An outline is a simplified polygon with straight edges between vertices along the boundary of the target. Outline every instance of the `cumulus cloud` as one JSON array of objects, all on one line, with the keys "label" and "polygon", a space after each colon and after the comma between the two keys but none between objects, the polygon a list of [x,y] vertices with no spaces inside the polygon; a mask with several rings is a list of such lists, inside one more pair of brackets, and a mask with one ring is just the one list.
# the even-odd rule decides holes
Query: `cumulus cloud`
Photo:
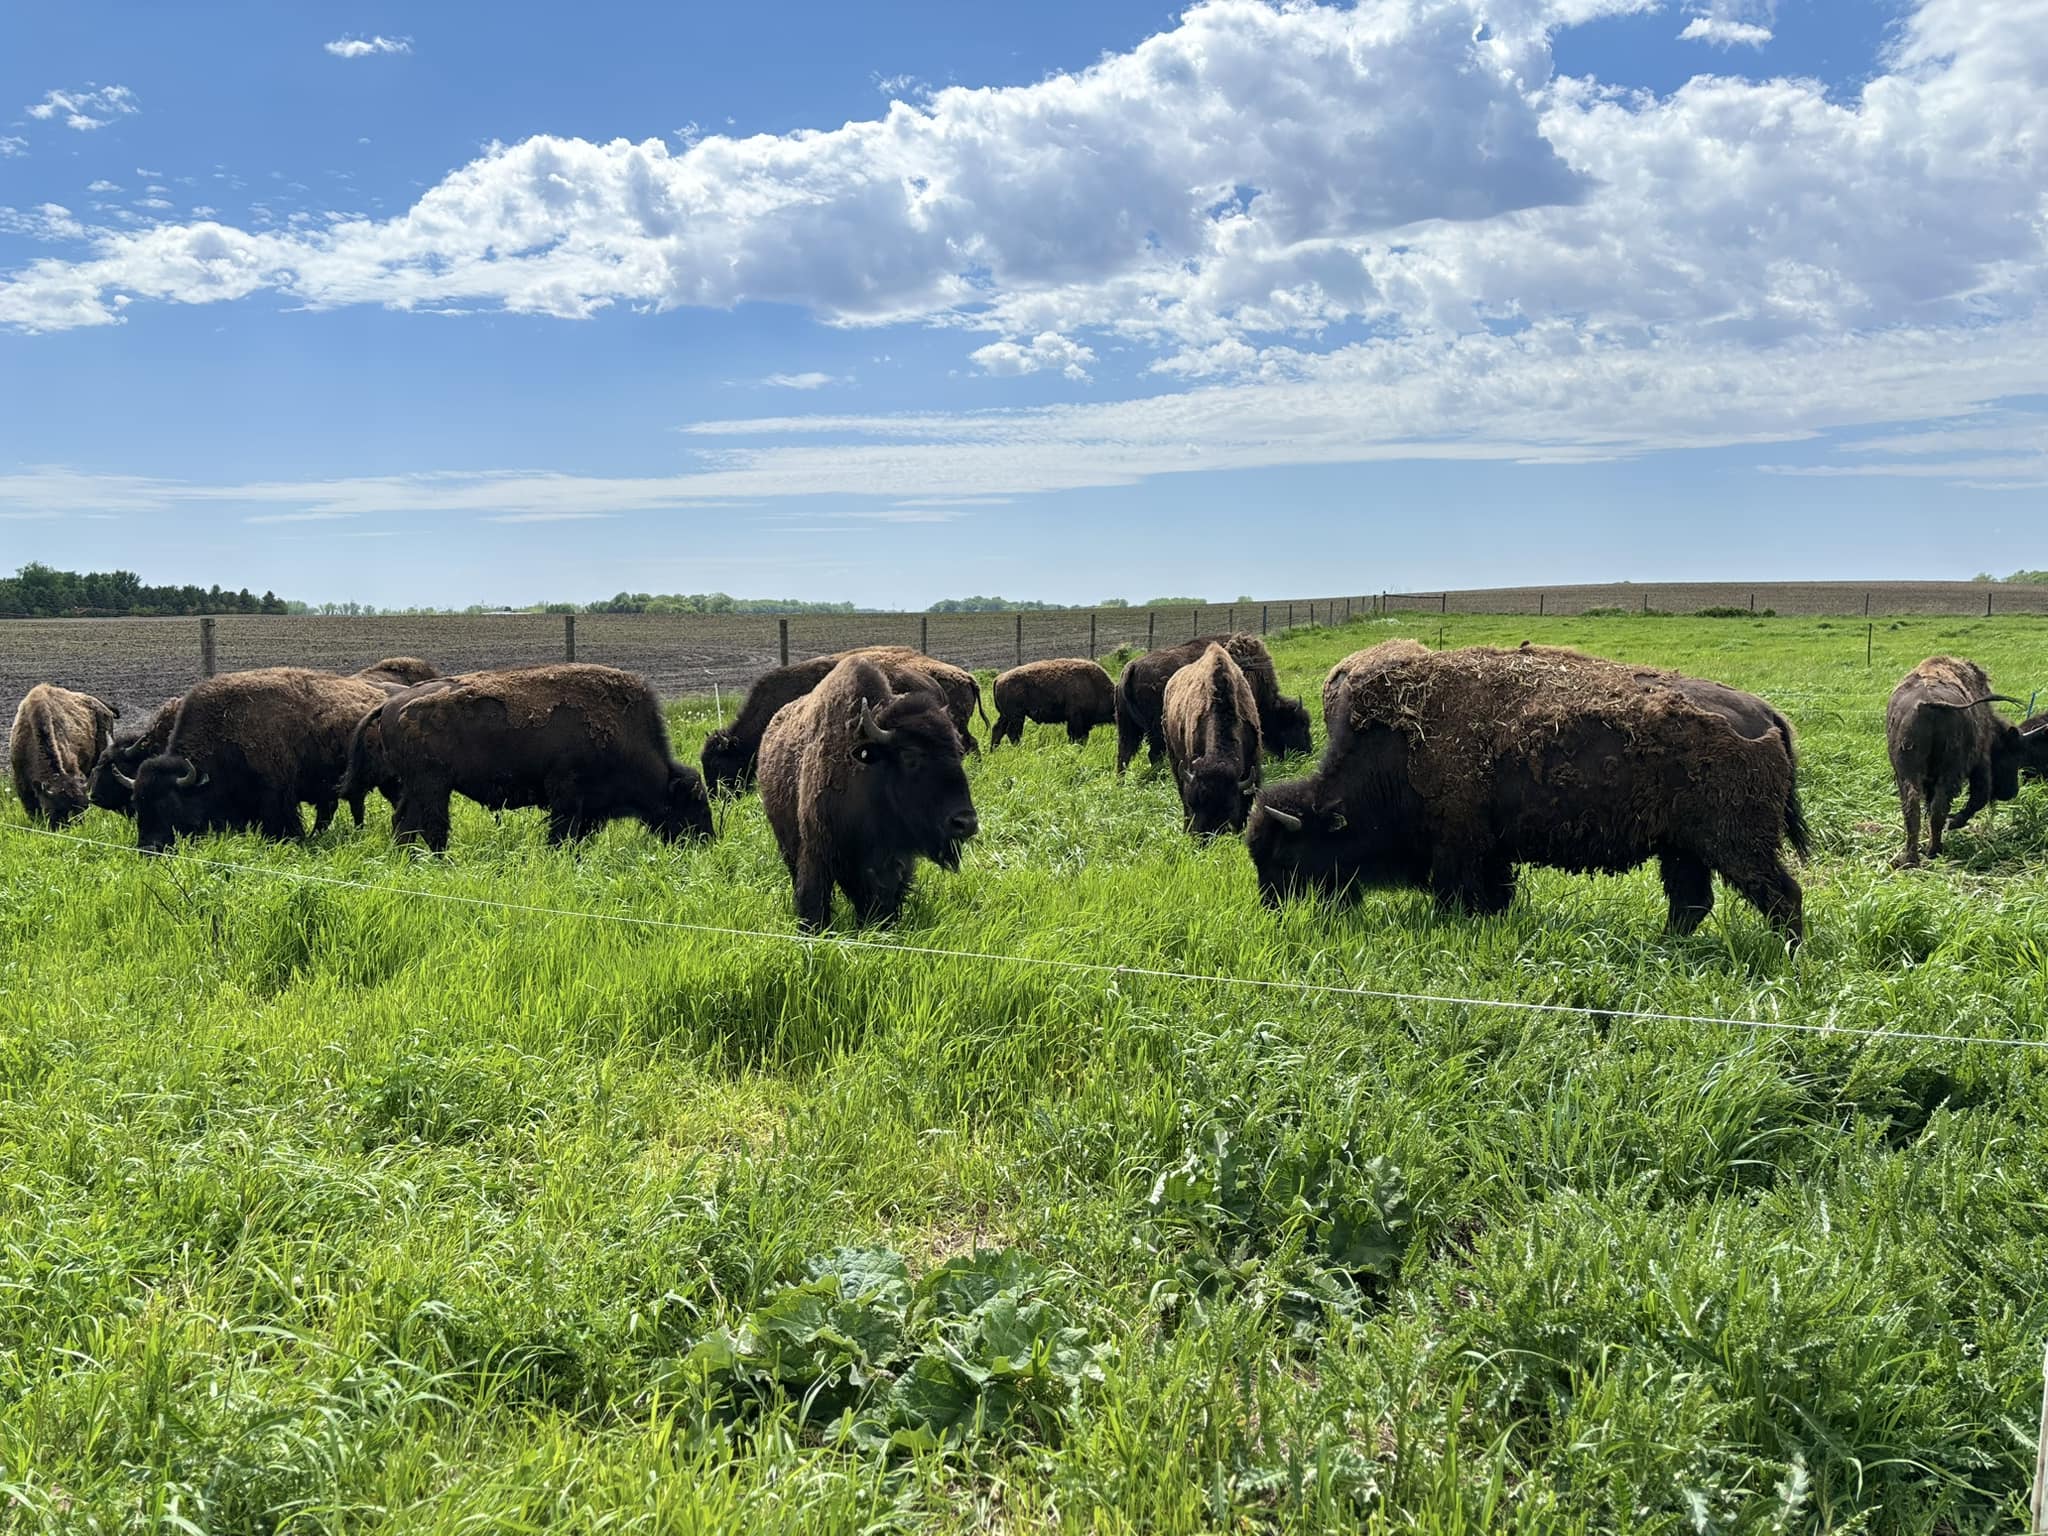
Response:
[{"label": "cumulus cloud", "polygon": [[798,373],[772,373],[760,381],[765,386],[807,391],[815,390],[842,381],[833,375],[816,370]]},{"label": "cumulus cloud", "polygon": [[61,120],[73,130],[88,131],[105,126],[119,117],[140,112],[139,103],[131,90],[121,84],[100,87],[89,81],[84,88],[75,91],[51,89],[40,102],[28,105],[25,109],[30,117],[42,121]]},{"label": "cumulus cloud", "polygon": [[322,47],[331,55],[345,59],[355,59],[379,55],[409,54],[413,51],[411,38],[388,38],[381,35],[375,35],[367,38],[345,37],[326,42]]},{"label": "cumulus cloud", "polygon": [[120,185],[105,179],[98,179],[88,184],[87,190],[92,193],[103,194],[117,193],[123,190]]},{"label": "cumulus cloud", "polygon": [[999,376],[1018,376],[1056,368],[1071,380],[1080,381],[1088,379],[1087,365],[1095,361],[1095,354],[1091,349],[1053,331],[1043,331],[1025,343],[1005,341],[988,344],[971,353],[971,359],[986,372]]},{"label": "cumulus cloud", "polygon": [[1771,27],[1720,16],[1698,16],[1691,19],[1678,35],[1679,40],[1704,42],[1723,48],[1741,45],[1758,48],[1771,41],[1774,35]]}]

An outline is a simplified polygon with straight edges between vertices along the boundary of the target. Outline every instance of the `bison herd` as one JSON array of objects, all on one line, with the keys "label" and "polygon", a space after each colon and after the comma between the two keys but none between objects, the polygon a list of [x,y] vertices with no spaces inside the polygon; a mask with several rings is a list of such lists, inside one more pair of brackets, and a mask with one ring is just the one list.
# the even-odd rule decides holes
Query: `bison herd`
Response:
[{"label": "bison herd", "polygon": [[[1267,785],[1264,761],[1310,749],[1309,711],[1280,692],[1272,658],[1256,635],[1201,636],[1130,660],[1116,679],[1083,657],[1026,663],[995,678],[991,746],[1020,741],[1025,720],[1063,726],[1074,743],[1113,723],[1120,776],[1141,747],[1168,766],[1191,834],[1243,833],[1264,902],[1307,896],[1341,902],[1377,885],[1425,888],[1446,908],[1495,913],[1512,902],[1521,865],[1615,872],[1657,861],[1673,933],[1691,932],[1712,909],[1716,873],[1793,943],[1803,936],[1803,895],[1783,853],[1809,851],[1792,726],[1764,700],[1710,681],[1539,645],[1432,650],[1392,639],[1339,661],[1322,686],[1325,750],[1309,774]],[[302,805],[314,807],[316,835],[345,803],[359,827],[371,792],[391,802],[395,837],[444,850],[455,794],[494,810],[542,808],[552,844],[583,837],[616,818],[635,818],[664,840],[715,835],[711,800],[757,784],[806,928],[827,924],[836,888],[863,923],[898,914],[920,858],[952,870],[980,826],[964,765],[982,698],[973,674],[904,647],[872,647],[782,666],[756,682],[734,722],[705,740],[699,771],[674,759],[660,703],[644,679],[609,667],[571,663],[443,676],[417,658],[388,658],[351,675],[283,667],[213,676],[121,731],[114,705],[45,683],[21,701],[10,739],[15,790],[30,817],[60,828],[93,804],[130,815],[145,851],[209,831],[253,830],[280,840],[303,837]],[[1901,865],[1917,862],[1923,813],[1933,856],[1944,834],[2048,769],[2048,725],[1999,718],[1988,676],[1974,663],[1943,655],[1923,662],[1893,692],[1885,727],[1907,834]]]}]

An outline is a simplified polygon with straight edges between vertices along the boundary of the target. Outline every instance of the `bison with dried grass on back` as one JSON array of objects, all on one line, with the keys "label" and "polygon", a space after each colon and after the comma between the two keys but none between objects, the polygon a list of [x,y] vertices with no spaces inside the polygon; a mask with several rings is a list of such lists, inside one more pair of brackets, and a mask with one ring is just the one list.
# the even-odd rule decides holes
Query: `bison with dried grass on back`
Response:
[{"label": "bison with dried grass on back", "polygon": [[1334,742],[1349,728],[1349,688],[1353,676],[1368,677],[1386,664],[1430,653],[1419,642],[1406,638],[1395,638],[1352,653],[1333,665],[1326,675],[1321,694],[1327,742]]},{"label": "bison with dried grass on back", "polygon": [[[1922,809],[1928,820],[1928,857],[1940,856],[1944,832],[1962,827],[1990,802],[2016,799],[2023,772],[2048,772],[2048,729],[2025,730],[1997,717],[1993,702],[2019,702],[1991,691],[1989,676],[1978,663],[1940,654],[1923,661],[1899,682],[1889,700],[1886,719],[1887,743],[1906,827],[1905,849],[1895,862],[1902,868],[1918,864]],[[1950,817],[1949,805],[1966,784],[1969,793],[1962,809]]]},{"label": "bison with dried grass on back", "polygon": [[861,922],[888,921],[900,913],[919,857],[957,870],[961,846],[979,830],[965,771],[961,739],[940,698],[926,687],[898,688],[875,661],[858,655],[840,661],[813,691],[779,709],[760,744],[760,782],[763,805],[793,881],[796,912],[801,926],[816,930],[829,922],[834,885],[846,894]]},{"label": "bison with dried grass on back", "polygon": [[351,674],[359,679],[394,692],[441,676],[434,666],[416,657],[398,656],[383,658]]},{"label": "bison with dried grass on back", "polygon": [[1242,829],[1261,779],[1261,732],[1258,708],[1245,675],[1221,644],[1212,644],[1201,658],[1175,673],[1166,686],[1163,704],[1163,730],[1188,832],[1204,837]]},{"label": "bison with dried grass on back", "polygon": [[561,663],[431,680],[391,696],[361,718],[352,739],[344,793],[359,797],[375,786],[395,801],[394,833],[400,841],[420,840],[437,853],[445,849],[450,833],[450,798],[458,793],[491,810],[541,807],[548,812],[548,839],[554,844],[589,835],[613,819],[636,818],[664,840],[711,836],[715,829],[705,789],[697,771],[673,759],[662,709],[649,683],[635,674],[600,665]]},{"label": "bison with dried grass on back", "polygon": [[111,738],[112,722],[119,710],[96,697],[49,684],[39,684],[31,688],[18,707],[10,735],[10,757],[14,787],[31,822],[40,818],[53,828],[63,827],[84,813],[90,804],[88,778]]},{"label": "bison with dried grass on back", "polygon": [[1124,772],[1142,742],[1155,766],[1167,750],[1162,728],[1165,687],[1175,673],[1202,657],[1211,645],[1223,646],[1246,677],[1259,712],[1265,750],[1277,756],[1309,751],[1312,745],[1311,724],[1307,710],[1299,700],[1281,695],[1272,658],[1259,636],[1239,633],[1201,637],[1146,653],[1127,662],[1118,679],[1115,700],[1118,746],[1117,773]]},{"label": "bison with dried grass on back", "polygon": [[1621,664],[1547,647],[1516,651],[1481,647],[1398,658],[1350,682],[1347,728],[1310,777],[1265,788],[1255,804],[1246,836],[1267,903],[1301,893],[1350,898],[1370,884],[1426,886],[1443,906],[1494,914],[1513,901],[1518,864],[1533,863],[1579,872],[1621,872],[1654,858],[1660,863],[1672,932],[1690,933],[1712,909],[1715,872],[1750,901],[1791,941],[1803,937],[1803,893],[1780,856],[1784,843],[1807,852],[1792,741],[1776,724],[1754,736],[1665,677],[1645,679]]},{"label": "bison with dried grass on back", "polygon": [[1020,743],[1024,722],[1065,725],[1071,743],[1084,744],[1095,727],[1115,723],[1115,688],[1110,676],[1095,660],[1084,658],[1058,658],[1027,663],[1004,671],[994,680],[993,695],[997,717],[991,732],[991,746],[1008,739]]},{"label": "bison with dried grass on back", "polygon": [[899,691],[925,685],[938,690],[967,753],[979,751],[969,726],[981,708],[979,681],[964,669],[904,646],[879,646],[854,649],[780,666],[755,681],[733,723],[709,734],[699,757],[710,792],[742,792],[754,782],[762,740],[773,717],[784,705],[807,695],[841,662],[856,655],[875,662]]},{"label": "bison with dried grass on back", "polygon": [[127,785],[132,793],[140,847],[161,850],[179,836],[222,830],[256,830],[279,840],[304,837],[301,802],[316,806],[315,834],[325,830],[333,815],[351,733],[363,714],[386,696],[371,683],[308,669],[280,667],[225,674],[201,681],[180,702],[164,752],[143,762]]}]

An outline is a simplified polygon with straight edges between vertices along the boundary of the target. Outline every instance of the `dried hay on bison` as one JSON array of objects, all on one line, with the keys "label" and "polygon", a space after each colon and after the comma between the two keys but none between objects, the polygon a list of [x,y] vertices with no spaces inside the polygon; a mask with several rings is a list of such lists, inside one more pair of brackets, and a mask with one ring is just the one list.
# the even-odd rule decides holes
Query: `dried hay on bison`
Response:
[{"label": "dried hay on bison", "polygon": [[14,789],[31,821],[41,819],[53,828],[62,827],[83,814],[90,804],[88,777],[111,738],[112,722],[119,710],[96,697],[48,684],[39,684],[29,690],[18,707],[10,735],[10,759]]}]

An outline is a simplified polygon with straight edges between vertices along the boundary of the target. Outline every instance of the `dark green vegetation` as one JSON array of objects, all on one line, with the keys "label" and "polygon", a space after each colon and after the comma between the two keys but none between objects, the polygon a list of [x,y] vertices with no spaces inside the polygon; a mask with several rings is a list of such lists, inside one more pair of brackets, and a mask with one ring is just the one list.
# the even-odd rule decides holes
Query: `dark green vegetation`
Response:
[{"label": "dark green vegetation", "polygon": [[[0,829],[0,1524],[11,1530],[476,1531],[1276,1530],[2010,1531],[2031,1472],[2048,1288],[2048,1053],[1362,999],[733,937],[424,899],[400,891],[791,934],[789,884],[752,798],[710,848],[673,850],[622,824],[574,856],[545,849],[539,815],[461,813],[445,860],[395,850],[385,817],[299,850],[228,838],[159,863]],[[1375,894],[1344,915],[1259,909],[1241,847],[1189,841],[1163,776],[1113,782],[1111,732],[1077,752],[1051,727],[969,764],[985,829],[956,878],[925,872],[893,944],[1457,995],[2048,1041],[2048,789],[1976,822],[1925,872],[1890,870],[1901,837],[1880,730],[1891,683],[1930,651],[1965,652],[2022,697],[2048,678],[2048,624],[2020,619],[1881,623],[1869,671],[1862,621],[1478,620],[1429,616],[1276,640],[1283,684],[1312,695],[1327,664],[1369,639],[1572,643],[1757,689],[1799,723],[1818,858],[1806,872],[1811,942],[1794,959],[1734,900],[1690,940],[1665,939],[1657,880],[1535,873],[1503,919],[1439,918],[1419,893]],[[687,754],[714,720],[694,703],[673,713]],[[127,824],[94,811],[82,834],[130,841]],[[371,888],[295,883],[260,871],[305,871]]]},{"label": "dark green vegetation", "polygon": [[283,614],[304,606],[289,604],[267,591],[258,598],[245,588],[238,592],[192,585],[145,585],[135,573],[124,571],[76,573],[32,562],[19,568],[13,577],[0,578],[0,618],[175,616],[233,614]]}]

